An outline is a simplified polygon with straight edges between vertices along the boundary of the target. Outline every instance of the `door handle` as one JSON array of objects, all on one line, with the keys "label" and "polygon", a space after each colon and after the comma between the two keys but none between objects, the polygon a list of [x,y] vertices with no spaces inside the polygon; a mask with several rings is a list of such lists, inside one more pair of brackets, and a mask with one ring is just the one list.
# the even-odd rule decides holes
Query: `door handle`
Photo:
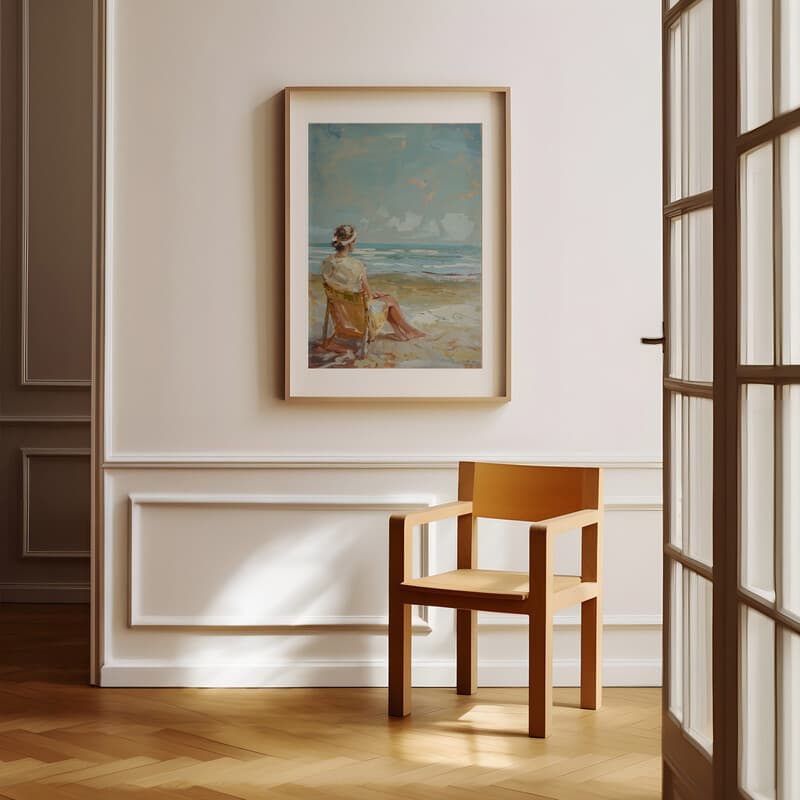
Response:
[{"label": "door handle", "polygon": [[641,344],[646,345],[659,345],[664,349],[665,340],[664,329],[664,324],[662,321],[662,333],[660,337],[641,337],[640,340]]}]

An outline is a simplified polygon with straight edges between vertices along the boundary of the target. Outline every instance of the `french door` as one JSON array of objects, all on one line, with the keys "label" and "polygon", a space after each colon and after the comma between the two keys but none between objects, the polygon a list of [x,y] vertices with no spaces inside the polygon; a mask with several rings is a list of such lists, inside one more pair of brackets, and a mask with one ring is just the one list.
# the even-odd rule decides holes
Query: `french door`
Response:
[{"label": "french door", "polygon": [[663,0],[665,361],[664,366],[665,531],[664,536],[664,798],[800,799],[800,0]]}]

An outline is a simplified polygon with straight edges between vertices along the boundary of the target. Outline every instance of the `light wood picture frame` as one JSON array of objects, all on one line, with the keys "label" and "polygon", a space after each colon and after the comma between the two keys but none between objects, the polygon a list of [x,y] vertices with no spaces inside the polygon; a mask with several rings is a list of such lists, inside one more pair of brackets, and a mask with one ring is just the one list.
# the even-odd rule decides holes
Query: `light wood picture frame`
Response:
[{"label": "light wood picture frame", "polygon": [[459,400],[505,402],[510,401],[510,88],[504,87],[302,87],[285,89],[285,224],[286,268],[285,399]]}]

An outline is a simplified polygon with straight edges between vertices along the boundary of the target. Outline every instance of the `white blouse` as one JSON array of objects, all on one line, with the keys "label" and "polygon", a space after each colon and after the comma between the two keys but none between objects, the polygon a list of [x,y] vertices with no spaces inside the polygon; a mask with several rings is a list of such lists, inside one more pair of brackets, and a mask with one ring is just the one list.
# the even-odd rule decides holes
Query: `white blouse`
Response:
[{"label": "white blouse", "polygon": [[324,282],[333,289],[356,293],[363,290],[363,280],[366,275],[366,269],[363,262],[349,255],[341,258],[330,255],[322,263],[321,274]]}]

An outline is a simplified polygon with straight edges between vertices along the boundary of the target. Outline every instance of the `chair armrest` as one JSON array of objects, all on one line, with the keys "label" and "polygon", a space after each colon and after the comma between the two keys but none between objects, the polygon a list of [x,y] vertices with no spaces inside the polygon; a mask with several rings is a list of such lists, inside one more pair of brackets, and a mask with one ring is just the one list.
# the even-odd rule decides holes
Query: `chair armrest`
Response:
[{"label": "chair armrest", "polygon": [[455,517],[471,514],[473,509],[472,501],[456,501],[422,509],[405,514],[391,515],[390,520],[390,529],[396,529],[402,523],[403,530],[410,530],[413,526]]},{"label": "chair armrest", "polygon": [[600,522],[602,514],[602,509],[587,509],[540,521],[533,523],[530,528],[530,534],[540,534],[555,535],[579,528],[582,528]]},{"label": "chair armrest", "polygon": [[473,506],[472,501],[457,501],[423,509],[405,514],[391,515],[389,523],[389,587],[397,586],[404,580],[412,576],[412,535],[414,526],[444,519],[472,514]]}]

